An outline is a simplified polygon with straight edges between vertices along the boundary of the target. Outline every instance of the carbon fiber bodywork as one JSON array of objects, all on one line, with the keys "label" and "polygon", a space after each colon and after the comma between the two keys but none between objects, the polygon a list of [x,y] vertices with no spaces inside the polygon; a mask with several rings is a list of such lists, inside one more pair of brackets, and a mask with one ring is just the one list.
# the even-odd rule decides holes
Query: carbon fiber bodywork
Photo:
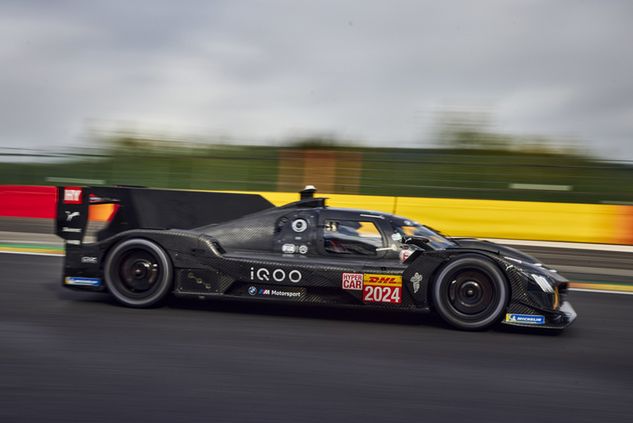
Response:
[{"label": "carbon fiber bodywork", "polygon": [[[67,240],[64,268],[64,286],[75,289],[106,291],[104,265],[111,249],[125,240],[138,239],[149,240],[164,249],[173,264],[173,295],[200,298],[233,298],[270,301],[285,301],[427,312],[433,309],[430,290],[439,271],[455,258],[470,255],[492,261],[503,273],[511,293],[503,324],[563,329],[573,321],[575,314],[566,301],[566,280],[530,257],[513,249],[475,240],[449,239],[446,248],[419,248],[402,264],[398,254],[405,242],[394,236],[399,227],[410,222],[397,216],[364,210],[327,208],[324,199],[309,198],[281,207],[275,207],[258,196],[234,194],[228,197],[215,193],[168,192],[169,199],[180,198],[176,214],[170,208],[156,214],[161,207],[161,192],[132,188],[81,188],[81,204],[67,204],[62,200],[70,196],[59,187],[58,234]],[[370,222],[375,231],[373,242],[383,246],[367,253],[364,245],[354,245],[343,253],[327,248],[326,234],[331,222]],[[77,231],[63,232],[72,223],[63,219],[73,211],[86,214],[90,203],[113,203],[119,206],[112,222],[97,234],[96,242],[84,243],[86,219],[77,219]],[[151,228],[144,227],[138,203],[147,207],[155,203]],[[548,281],[545,287],[534,278],[535,273],[541,275]],[[194,213],[186,207],[191,202],[195,202]],[[372,297],[371,286],[380,294]],[[233,218],[225,221],[228,214]]]}]

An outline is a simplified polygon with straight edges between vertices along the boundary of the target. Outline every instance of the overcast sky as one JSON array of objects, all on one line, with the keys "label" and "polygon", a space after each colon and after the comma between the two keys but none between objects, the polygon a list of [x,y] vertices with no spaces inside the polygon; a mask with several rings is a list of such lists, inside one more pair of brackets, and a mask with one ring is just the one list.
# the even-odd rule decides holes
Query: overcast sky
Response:
[{"label": "overcast sky", "polygon": [[606,157],[633,159],[633,1],[508,1],[411,1],[238,1],[234,0],[168,1],[157,0],[58,1],[0,1],[0,147],[31,147],[80,144],[93,129],[133,130],[202,136],[229,135],[243,142],[277,140],[297,134],[326,133],[365,141],[368,145],[431,145],[438,113],[448,110],[484,110],[491,114],[496,131],[581,140],[582,145],[602,150]]}]

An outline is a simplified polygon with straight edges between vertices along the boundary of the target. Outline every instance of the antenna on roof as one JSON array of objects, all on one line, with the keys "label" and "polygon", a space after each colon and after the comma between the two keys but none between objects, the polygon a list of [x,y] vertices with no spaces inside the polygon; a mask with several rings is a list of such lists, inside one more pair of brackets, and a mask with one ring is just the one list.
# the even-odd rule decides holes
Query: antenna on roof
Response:
[{"label": "antenna on roof", "polygon": [[300,192],[300,200],[303,200],[310,199],[314,198],[314,195],[317,190],[316,190],[315,186],[311,185],[306,185],[304,189]]}]

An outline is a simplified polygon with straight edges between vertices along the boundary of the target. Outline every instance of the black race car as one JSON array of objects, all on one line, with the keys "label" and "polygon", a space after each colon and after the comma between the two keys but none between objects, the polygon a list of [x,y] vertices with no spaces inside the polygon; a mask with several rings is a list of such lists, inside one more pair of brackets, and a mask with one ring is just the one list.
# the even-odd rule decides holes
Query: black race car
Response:
[{"label": "black race car", "polygon": [[[566,300],[568,281],[556,272],[516,249],[481,240],[447,237],[428,227],[404,218],[380,212],[327,207],[325,198],[315,198],[313,186],[303,190],[299,201],[278,208],[259,195],[161,190],[127,187],[58,187],[57,234],[66,240],[63,285],[71,288],[108,292],[124,305],[132,307],[149,307],[158,304],[168,295],[202,298],[226,297],[266,301],[273,300],[428,312],[434,310],[447,322],[457,328],[468,330],[484,329],[499,322],[510,325],[561,329],[572,323],[577,314]],[[106,226],[98,229],[88,218],[89,206],[99,204],[113,204],[113,215]]]}]

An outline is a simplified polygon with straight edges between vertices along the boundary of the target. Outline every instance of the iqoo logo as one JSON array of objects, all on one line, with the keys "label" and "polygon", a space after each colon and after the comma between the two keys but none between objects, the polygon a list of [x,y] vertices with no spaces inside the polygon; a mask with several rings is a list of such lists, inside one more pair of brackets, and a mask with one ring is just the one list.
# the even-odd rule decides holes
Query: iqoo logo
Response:
[{"label": "iqoo logo", "polygon": [[254,281],[256,280],[264,282],[273,281],[278,282],[282,282],[288,280],[293,283],[297,283],[302,280],[302,275],[300,271],[296,270],[292,270],[288,272],[282,269],[278,269],[270,270],[266,268],[258,268],[250,267],[250,279]]}]

